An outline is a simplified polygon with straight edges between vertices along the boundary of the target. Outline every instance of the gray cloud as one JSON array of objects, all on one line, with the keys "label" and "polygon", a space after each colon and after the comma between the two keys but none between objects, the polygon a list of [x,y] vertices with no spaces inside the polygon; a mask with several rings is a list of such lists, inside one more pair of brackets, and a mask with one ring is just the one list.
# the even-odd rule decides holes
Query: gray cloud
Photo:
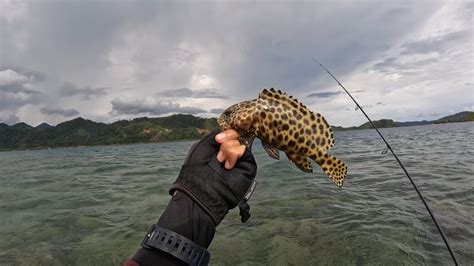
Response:
[{"label": "gray cloud", "polygon": [[20,107],[24,106],[28,104],[38,104],[41,100],[41,93],[35,89],[36,84],[36,80],[34,76],[30,76],[23,74],[11,69],[0,70],[0,111],[5,110],[9,110],[13,112]]},{"label": "gray cloud", "polygon": [[459,30],[461,31],[452,32],[439,36],[429,38],[413,42],[406,43],[401,47],[404,49],[402,53],[403,55],[416,54],[425,54],[429,53],[434,52],[442,53],[449,49],[451,49],[463,42],[467,42],[471,40],[472,36],[471,30]]},{"label": "gray cloud", "polygon": [[223,113],[225,110],[224,108],[214,108],[212,109],[208,112],[215,114],[219,114],[219,115]]},{"label": "gray cloud", "polygon": [[58,115],[66,117],[70,117],[79,115],[79,111],[78,111],[75,109],[66,109],[56,108],[44,107],[40,109],[41,113],[48,115]]},{"label": "gray cloud", "polygon": [[108,88],[101,88],[79,87],[74,84],[68,82],[64,84],[63,85],[60,89],[61,96],[69,97],[74,96],[80,96],[81,98],[85,100],[89,100],[94,97],[99,97],[107,95],[107,92]]},{"label": "gray cloud", "polygon": [[19,117],[13,114],[9,114],[8,116],[4,118],[0,117],[0,122],[2,122],[8,125],[13,125],[19,122],[20,122],[20,121]]},{"label": "gray cloud", "polygon": [[159,95],[166,97],[188,98],[215,98],[226,99],[229,97],[219,92],[215,88],[203,89],[197,89],[193,90],[188,88],[179,88],[181,89],[177,89],[165,90],[159,93]]},{"label": "gray cloud", "polygon": [[[322,92],[312,93],[306,96],[308,98],[329,98],[333,97],[337,95],[344,94],[344,92],[343,91],[339,91],[333,92],[325,91],[327,92]],[[359,90],[351,92],[352,94],[364,92],[364,90]]]},{"label": "gray cloud", "polygon": [[[315,57],[328,67],[341,81],[365,73],[360,68],[370,65],[384,74],[397,75],[368,75],[366,80],[359,80],[352,84],[365,88],[364,84],[372,84],[371,97],[391,88],[419,88],[420,81],[439,84],[436,79],[446,72],[432,67],[444,63],[446,68],[453,69],[452,64],[460,66],[451,72],[464,71],[464,75],[449,74],[443,79],[461,83],[471,82],[466,64],[458,64],[461,58],[450,57],[456,52],[464,55],[472,53],[472,44],[470,50],[465,48],[472,25],[472,4],[436,1],[427,6],[425,2],[390,1],[375,3],[371,1],[343,2],[280,2],[268,1],[228,3],[181,1],[119,1],[111,5],[109,0],[89,1],[7,1],[2,7],[5,11],[0,14],[2,23],[2,55],[0,69],[8,67],[27,79],[0,89],[0,116],[5,117],[12,113],[31,124],[59,122],[60,118],[39,113],[40,106],[55,106],[57,100],[61,99],[61,106],[73,106],[82,113],[103,119],[115,119],[108,113],[155,113],[152,107],[157,107],[158,112],[187,110],[196,113],[195,107],[186,107],[182,98],[189,98],[203,106],[212,106],[214,99],[229,100],[225,103],[255,98],[262,87],[276,86],[294,95],[314,95],[309,97],[338,97],[338,93],[315,92],[312,88],[328,88],[335,83],[310,59]],[[117,100],[121,94],[131,98],[154,96],[170,97],[172,104],[144,101],[145,106],[126,106],[127,102]],[[455,25],[461,31],[451,33],[433,22],[442,10],[449,10],[442,17],[444,25]],[[426,104],[436,109],[441,105],[434,97],[445,98],[436,94]],[[408,106],[407,101],[392,98],[390,106]],[[443,105],[445,110],[464,104],[463,99],[453,99],[451,106]],[[401,78],[404,73],[410,73],[414,79]],[[407,54],[407,60],[401,60],[399,51]],[[226,88],[219,91],[199,88]],[[433,38],[434,31],[445,34]],[[419,113],[408,110],[402,115]],[[135,88],[123,92],[117,88]],[[408,54],[422,55],[410,59]],[[326,107],[329,114],[334,108]],[[184,88],[173,91],[168,88]],[[447,56],[440,59],[439,54]],[[470,87],[462,86],[465,91]]]},{"label": "gray cloud", "polygon": [[144,114],[155,115],[161,115],[173,113],[184,113],[191,114],[206,113],[207,111],[199,108],[188,106],[182,106],[176,103],[165,103],[154,101],[150,102],[143,99],[128,100],[120,98],[111,101],[112,107],[113,105],[112,115],[140,115]]},{"label": "gray cloud", "polygon": [[432,64],[439,62],[438,58],[434,57],[425,59],[418,60],[414,60],[404,63],[400,63],[398,59],[393,57],[390,57],[379,63],[374,64],[373,69],[381,72],[386,73],[398,72],[407,74],[410,70],[411,71],[419,69],[423,69]]},{"label": "gray cloud", "polygon": [[324,92],[312,93],[306,96],[307,97],[324,98],[329,98],[343,93],[339,91],[337,92]]},{"label": "gray cloud", "polygon": [[33,75],[8,68],[10,69],[6,69],[0,70],[0,91],[4,92],[17,93],[33,94],[39,93],[32,88],[32,84],[37,82],[37,77]]}]

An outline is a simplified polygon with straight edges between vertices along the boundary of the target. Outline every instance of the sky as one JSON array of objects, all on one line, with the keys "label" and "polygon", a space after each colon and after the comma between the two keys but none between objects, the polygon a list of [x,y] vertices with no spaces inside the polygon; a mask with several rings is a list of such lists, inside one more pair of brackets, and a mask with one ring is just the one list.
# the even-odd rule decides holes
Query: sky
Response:
[{"label": "sky", "polygon": [[331,125],[352,126],[366,122],[362,114],[331,78],[311,58],[316,58],[332,71],[361,104],[372,119],[390,118],[399,121],[429,120],[462,111],[474,111],[474,3],[469,1],[194,1],[120,1],[0,0],[0,122],[11,125],[22,121],[34,126],[46,122],[53,125],[79,116],[96,121],[107,122],[146,116],[153,117],[184,113],[216,118],[226,107],[243,100],[255,99],[264,87],[276,87],[296,97],[312,110],[321,113]]}]

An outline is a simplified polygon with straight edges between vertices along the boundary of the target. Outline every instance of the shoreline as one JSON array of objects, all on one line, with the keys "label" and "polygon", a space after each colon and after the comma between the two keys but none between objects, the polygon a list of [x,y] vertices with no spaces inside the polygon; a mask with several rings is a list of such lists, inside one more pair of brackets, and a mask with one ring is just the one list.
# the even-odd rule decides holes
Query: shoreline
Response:
[{"label": "shoreline", "polygon": [[[20,148],[8,149],[0,148],[0,152],[21,151],[28,151],[43,150],[52,149],[71,148],[94,147],[122,146],[130,145],[151,144],[162,144],[179,142],[194,141],[200,138],[196,138],[194,139],[184,139],[164,141],[154,142],[137,142],[125,143],[103,144],[80,145],[76,146],[68,146],[46,147],[42,147]],[[437,123],[422,125],[401,126],[395,127],[383,127],[377,129],[385,129],[402,128],[421,127],[426,126],[441,125],[450,124],[467,123],[471,122],[474,123],[474,121],[465,121],[461,122],[457,122]],[[365,128],[363,129],[356,129],[338,130],[334,130],[334,132],[347,132],[354,131],[373,130],[373,128]]]}]

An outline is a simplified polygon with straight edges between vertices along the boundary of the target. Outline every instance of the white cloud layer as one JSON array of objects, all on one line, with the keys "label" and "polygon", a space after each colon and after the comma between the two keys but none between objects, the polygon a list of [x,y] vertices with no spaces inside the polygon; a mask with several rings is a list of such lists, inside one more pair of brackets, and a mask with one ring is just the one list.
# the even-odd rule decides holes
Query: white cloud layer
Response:
[{"label": "white cloud layer", "polygon": [[16,123],[21,120],[34,125],[44,122],[54,124],[76,115],[105,122],[145,115],[162,115],[179,112],[213,116],[236,101],[255,98],[263,87],[273,86],[284,90],[300,99],[312,109],[323,114],[331,124],[347,126],[365,122],[363,116],[354,111],[353,105],[333,80],[310,59],[315,57],[326,65],[351,90],[373,118],[392,118],[400,121],[432,119],[455,112],[472,109],[474,104],[473,19],[474,3],[459,1],[418,1],[380,2],[376,1],[260,2],[202,2],[120,1],[113,4],[108,1],[20,1],[0,0],[1,17],[0,40],[0,122]]}]

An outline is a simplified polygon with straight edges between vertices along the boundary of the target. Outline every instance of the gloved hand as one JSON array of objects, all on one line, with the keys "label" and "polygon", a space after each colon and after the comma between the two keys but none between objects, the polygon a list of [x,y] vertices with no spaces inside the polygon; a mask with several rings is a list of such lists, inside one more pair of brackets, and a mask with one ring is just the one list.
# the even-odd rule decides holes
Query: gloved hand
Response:
[{"label": "gloved hand", "polygon": [[205,136],[199,141],[192,146],[178,176],[177,180],[173,184],[169,191],[171,195],[177,190],[184,192],[203,208],[217,226],[223,219],[230,209],[233,209],[244,197],[256,175],[257,166],[254,157],[247,149],[231,170],[225,169],[223,164],[216,159],[216,156],[219,151],[220,145],[215,141],[215,137],[220,131],[213,131]]}]

